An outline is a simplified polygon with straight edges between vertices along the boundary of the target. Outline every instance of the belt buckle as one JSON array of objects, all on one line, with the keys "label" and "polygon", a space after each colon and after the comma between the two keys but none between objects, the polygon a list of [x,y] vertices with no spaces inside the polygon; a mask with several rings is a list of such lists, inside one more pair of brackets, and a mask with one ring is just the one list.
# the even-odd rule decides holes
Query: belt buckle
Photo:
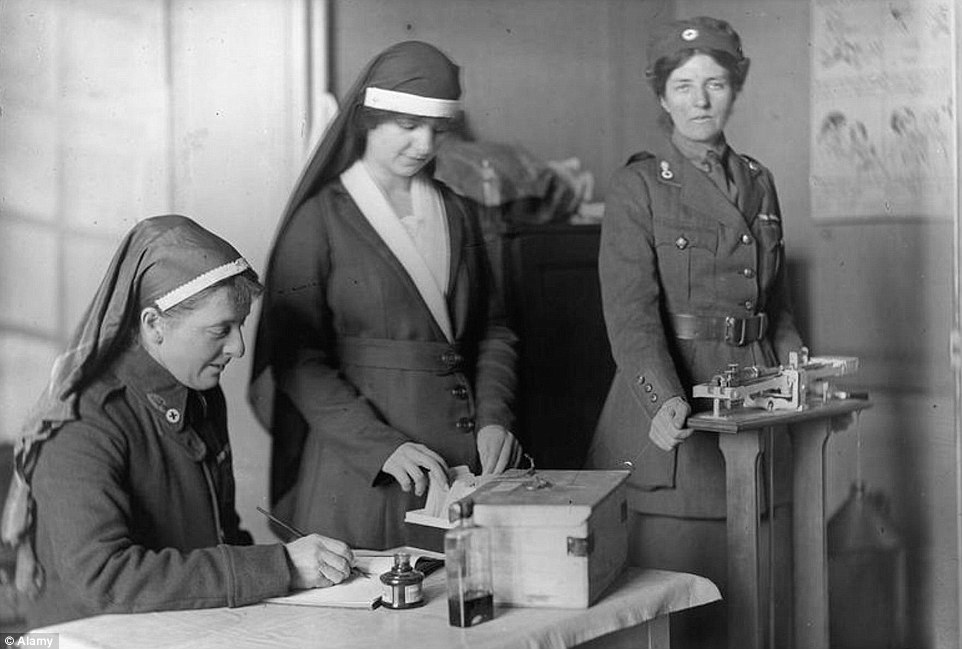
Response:
[{"label": "belt buckle", "polygon": [[[724,341],[728,344],[735,346],[741,346],[745,344],[746,330],[746,321],[732,316],[725,316],[725,328]],[[741,324],[737,340],[735,337],[735,329],[737,324]]]}]

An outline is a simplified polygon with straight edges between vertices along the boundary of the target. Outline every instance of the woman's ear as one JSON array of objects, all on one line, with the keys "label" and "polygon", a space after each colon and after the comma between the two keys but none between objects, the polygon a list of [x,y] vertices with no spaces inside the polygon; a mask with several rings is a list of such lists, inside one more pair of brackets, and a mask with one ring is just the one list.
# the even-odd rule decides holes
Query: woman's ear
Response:
[{"label": "woman's ear", "polygon": [[141,338],[142,342],[150,347],[158,346],[163,342],[164,334],[163,318],[157,308],[153,307],[146,307],[141,311],[139,319]]}]

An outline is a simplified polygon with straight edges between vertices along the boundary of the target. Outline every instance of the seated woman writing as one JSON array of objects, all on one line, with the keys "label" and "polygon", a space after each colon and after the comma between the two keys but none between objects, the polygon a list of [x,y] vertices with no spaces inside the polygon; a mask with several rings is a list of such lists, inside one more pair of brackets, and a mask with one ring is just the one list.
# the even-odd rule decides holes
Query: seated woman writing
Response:
[{"label": "seated woman writing", "polygon": [[284,545],[252,545],[251,536],[240,528],[234,502],[234,484],[224,396],[218,383],[226,366],[246,351],[241,328],[262,288],[249,264],[231,245],[184,216],[166,215],[139,222],[123,240],[67,351],[55,360],[51,381],[26,426],[16,457],[16,477],[4,512],[3,541],[18,544],[18,587],[43,590],[27,620],[34,626],[96,614],[245,605],[298,588],[321,587],[341,582],[350,572],[354,555],[344,543],[313,534]]}]

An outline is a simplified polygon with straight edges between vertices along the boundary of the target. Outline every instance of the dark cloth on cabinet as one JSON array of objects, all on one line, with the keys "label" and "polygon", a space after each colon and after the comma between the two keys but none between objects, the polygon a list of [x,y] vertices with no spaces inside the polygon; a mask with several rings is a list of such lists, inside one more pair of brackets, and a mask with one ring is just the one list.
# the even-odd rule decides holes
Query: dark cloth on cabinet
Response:
[{"label": "dark cloth on cabinet", "polygon": [[490,423],[513,427],[512,401],[516,385],[516,338],[505,323],[477,221],[467,204],[442,184],[437,185],[443,199],[451,245],[450,281],[445,293],[455,339],[449,344],[407,272],[358,208],[340,180],[334,180],[297,208],[275,241],[258,335],[258,357],[269,359],[276,391],[273,398],[272,499],[277,514],[291,519],[299,528],[338,538],[356,547],[384,549],[405,542],[403,512],[423,506],[423,499],[402,491],[394,479],[380,470],[386,460],[403,442],[419,442],[439,453],[450,466],[465,464],[479,472],[475,433]]},{"label": "dark cloth on cabinet", "polygon": [[[634,488],[633,501],[637,511],[662,515],[699,518],[725,517],[725,488],[724,465],[715,434],[696,433],[668,453],[649,442],[648,432],[652,418],[666,401],[677,395],[691,400],[691,387],[723,371],[729,364],[769,366],[788,362],[788,354],[801,346],[789,303],[781,214],[771,173],[757,161],[728,149],[722,157],[734,190],[728,193],[704,171],[697,168],[666,136],[653,151],[639,154],[615,174],[609,190],[602,229],[599,268],[606,325],[617,370],[589,452],[588,467],[611,468],[630,460],[636,466],[629,483]],[[670,314],[742,318],[767,313],[768,329],[763,339],[738,347],[719,340],[683,340],[675,337]],[[692,403],[693,412],[705,409],[707,404]]]},{"label": "dark cloth on cabinet", "polygon": [[234,502],[234,483],[224,397],[219,386],[201,393],[186,388],[137,345],[120,356],[84,389],[78,401],[77,418],[64,424],[40,449],[32,483],[37,509],[37,553],[47,572],[47,584],[28,620],[32,627],[97,614],[245,605],[288,592],[292,576],[283,545],[251,545],[251,536],[240,528]]}]

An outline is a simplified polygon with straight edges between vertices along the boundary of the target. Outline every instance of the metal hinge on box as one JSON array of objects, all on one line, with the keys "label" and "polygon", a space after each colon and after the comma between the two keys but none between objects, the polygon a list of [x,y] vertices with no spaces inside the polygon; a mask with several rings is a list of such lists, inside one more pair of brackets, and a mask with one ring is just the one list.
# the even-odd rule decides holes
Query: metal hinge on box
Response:
[{"label": "metal hinge on box", "polygon": [[582,557],[586,557],[590,555],[593,550],[593,534],[589,534],[586,538],[581,538],[567,537],[567,554],[571,556]]}]

